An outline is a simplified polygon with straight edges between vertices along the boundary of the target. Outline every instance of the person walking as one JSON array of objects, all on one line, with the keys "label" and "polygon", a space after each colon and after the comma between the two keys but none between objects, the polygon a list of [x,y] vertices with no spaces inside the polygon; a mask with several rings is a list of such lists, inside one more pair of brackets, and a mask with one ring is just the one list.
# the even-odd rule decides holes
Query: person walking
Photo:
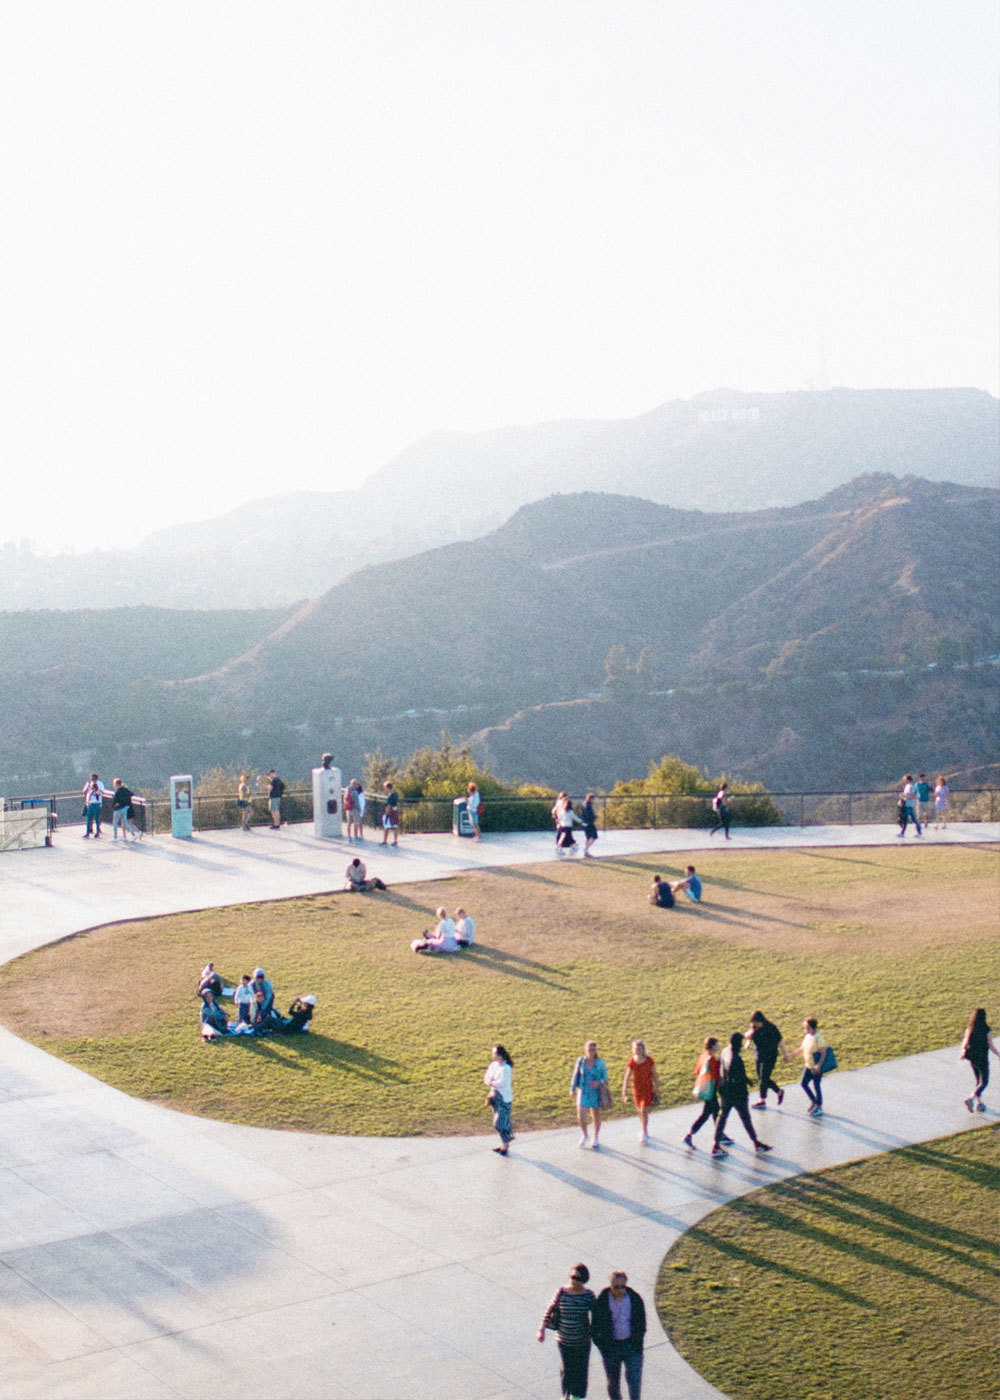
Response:
[{"label": "person walking", "polygon": [[493,1125],[500,1138],[500,1145],[492,1149],[495,1153],[504,1157],[508,1155],[509,1145],[514,1136],[511,1120],[512,1096],[512,1076],[513,1060],[504,1045],[497,1044],[492,1049],[490,1062],[484,1075],[484,1081],[488,1090],[486,1102],[493,1111]]},{"label": "person walking", "polygon": [[715,1158],[728,1155],[722,1145],[725,1127],[730,1111],[735,1109],[746,1131],[758,1153],[770,1151],[772,1146],[758,1139],[748,1108],[749,1082],[740,1052],[743,1040],[743,1033],[735,1032],[731,1034],[729,1046],[724,1050],[720,1059],[719,1084],[720,1112],[716,1122],[712,1154]]},{"label": "person walking", "polygon": [[[702,1102],[702,1110],[683,1139],[685,1145],[690,1149],[695,1150],[694,1135],[710,1118],[717,1119],[720,1109],[718,1086],[720,1075],[719,1043],[717,1038],[709,1036],[705,1040],[696,1063],[693,1096]],[[725,1145],[731,1144],[732,1139],[723,1133],[718,1140]]]},{"label": "person walking", "polygon": [[583,826],[585,841],[583,853],[584,857],[590,856],[590,848],[598,838],[597,817],[594,805],[595,797],[594,792],[587,792],[582,806],[580,816]]},{"label": "person walking", "polygon": [[803,1039],[799,1048],[804,1064],[801,1086],[810,1100],[810,1105],[807,1112],[814,1117],[822,1116],[823,1112],[822,1080],[823,1064],[826,1052],[826,1043],[818,1030],[818,1020],[814,1017],[808,1017],[803,1023]]},{"label": "person walking", "polygon": [[949,788],[946,778],[942,775],[937,778],[934,790],[933,803],[934,801],[935,829],[945,830],[947,826],[947,811],[949,799]]},{"label": "person walking", "polygon": [[970,1017],[961,1046],[961,1058],[968,1060],[975,1076],[976,1085],[973,1095],[963,1101],[969,1112],[986,1111],[981,1097],[989,1082],[989,1052],[1000,1057],[1000,1052],[992,1040],[991,1027],[987,1024],[985,1008],[977,1008]]},{"label": "person walking", "polygon": [[581,1133],[579,1145],[582,1149],[590,1146],[587,1124],[588,1112],[593,1125],[593,1150],[599,1150],[602,1105],[610,1107],[610,1092],[608,1088],[608,1073],[606,1063],[597,1054],[597,1043],[592,1040],[585,1043],[583,1055],[576,1061],[569,1092],[577,1099],[577,1119]]},{"label": "person walking", "polygon": [[779,1052],[786,1063],[792,1058],[786,1048],[779,1028],[767,1019],[760,1010],[754,1010],[750,1023],[744,1034],[744,1050],[754,1047],[759,1096],[752,1106],[756,1109],[766,1109],[767,1090],[774,1089],[779,1107],[783,1103],[784,1091],[772,1078]]},{"label": "person walking", "polygon": [[562,1400],[585,1400],[588,1387],[589,1357],[591,1342],[591,1322],[596,1299],[592,1291],[586,1286],[589,1281],[589,1270],[585,1264],[578,1263],[570,1270],[569,1287],[560,1287],[545,1313],[538,1334],[538,1342],[544,1342],[546,1330],[556,1330],[561,1361]]},{"label": "person walking", "polygon": [[118,776],[113,781],[113,797],[112,841],[117,842],[119,830],[123,845],[130,835],[133,842],[140,840],[140,833],[131,818],[133,810],[132,806],[133,794]]},{"label": "person walking", "polygon": [[482,804],[481,795],[475,782],[469,782],[467,786],[466,808],[469,819],[474,829],[474,840],[478,842],[481,838],[481,825],[480,816]]},{"label": "person walking", "polygon": [[597,1297],[592,1316],[592,1338],[601,1354],[606,1376],[609,1400],[622,1400],[621,1373],[624,1368],[629,1400],[641,1400],[644,1337],[646,1329],[645,1305],[641,1296],[627,1285],[627,1274],[617,1269],[610,1276],[609,1285]]},{"label": "person walking", "polygon": [[237,805],[240,815],[242,832],[251,832],[252,798],[248,775],[244,773],[239,776],[237,787]]},{"label": "person walking", "polygon": [[84,814],[86,818],[86,829],[84,835],[84,840],[92,836],[100,839],[103,805],[103,799],[108,794],[97,773],[92,773],[83,789]]},{"label": "person walking", "polygon": [[900,838],[905,837],[905,833],[908,822],[916,826],[916,836],[921,837],[922,831],[916,810],[917,800],[916,791],[911,774],[904,774],[898,809],[900,830],[898,834]]},{"label": "person walking", "polygon": [[709,834],[713,835],[720,829],[724,830],[725,839],[730,839],[730,809],[728,803],[727,783],[723,780],[712,801],[712,809],[716,816],[716,824],[710,829]]},{"label": "person walking", "polygon": [[649,1109],[659,1103],[659,1084],[654,1060],[647,1055],[644,1043],[637,1039],[631,1043],[631,1056],[628,1060],[622,1085],[622,1102],[627,1103],[628,1091],[631,1082],[632,1096],[638,1112],[640,1123],[639,1143],[644,1144],[649,1141],[648,1124]]}]

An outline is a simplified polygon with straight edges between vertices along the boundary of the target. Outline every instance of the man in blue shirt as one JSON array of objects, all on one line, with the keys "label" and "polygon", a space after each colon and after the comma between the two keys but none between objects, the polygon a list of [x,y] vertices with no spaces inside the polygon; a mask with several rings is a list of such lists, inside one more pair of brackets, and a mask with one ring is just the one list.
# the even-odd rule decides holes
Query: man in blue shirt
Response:
[{"label": "man in blue shirt", "polygon": [[689,865],[686,869],[686,878],[671,883],[671,888],[675,894],[683,891],[692,902],[700,903],[702,894],[702,882],[695,872],[695,866]]}]

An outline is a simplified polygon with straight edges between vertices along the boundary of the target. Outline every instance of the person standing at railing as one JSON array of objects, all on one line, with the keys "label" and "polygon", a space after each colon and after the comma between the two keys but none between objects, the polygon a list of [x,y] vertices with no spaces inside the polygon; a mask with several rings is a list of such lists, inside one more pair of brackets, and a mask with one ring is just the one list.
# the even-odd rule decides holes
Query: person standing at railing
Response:
[{"label": "person standing at railing", "polygon": [[246,774],[241,774],[238,781],[237,792],[237,806],[239,810],[241,819],[241,830],[247,832],[251,831],[252,799],[250,785]]},{"label": "person standing at railing", "polygon": [[282,779],[277,774],[273,767],[265,776],[268,786],[268,804],[273,830],[279,830],[282,824],[282,813],[281,809],[282,799],[286,786]]},{"label": "person standing at railing", "polygon": [[88,838],[93,834],[95,838],[100,838],[101,833],[102,806],[104,797],[110,795],[102,783],[97,773],[92,773],[83,789],[84,813],[86,820],[86,830],[84,834],[84,839]]},{"label": "person standing at railing", "polygon": [[134,843],[140,839],[141,834],[132,819],[133,811],[133,794],[120,777],[114,777],[113,782],[113,842],[118,841],[118,833],[120,829],[123,844],[127,839],[130,832]]},{"label": "person standing at railing", "polygon": [[382,819],[383,833],[382,845],[387,845],[391,833],[393,846],[398,846],[398,839],[400,819],[400,799],[391,780],[385,780],[384,787],[386,793],[385,806]]}]

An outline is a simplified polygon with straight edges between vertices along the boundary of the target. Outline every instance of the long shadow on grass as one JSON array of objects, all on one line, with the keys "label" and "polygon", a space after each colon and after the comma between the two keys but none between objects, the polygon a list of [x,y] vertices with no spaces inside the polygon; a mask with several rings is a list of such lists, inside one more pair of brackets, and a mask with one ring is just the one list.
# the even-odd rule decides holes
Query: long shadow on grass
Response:
[{"label": "long shadow on grass", "polygon": [[[981,1294],[973,1288],[943,1277],[934,1272],[860,1240],[845,1236],[839,1224],[829,1228],[792,1215],[777,1207],[766,1205],[759,1201],[747,1201],[743,1209],[752,1212],[753,1220],[770,1230],[784,1233],[848,1256],[853,1261],[860,1260],[874,1267],[932,1284],[946,1291],[968,1299],[992,1305],[995,1299]],[[868,1221],[861,1221],[862,1226],[869,1232],[889,1233]],[[822,1204],[811,1199],[801,1203],[809,1210],[822,1209]]]},{"label": "long shadow on grass", "polygon": [[[250,1052],[281,1062],[282,1066],[301,1072],[308,1072],[306,1061],[333,1067],[362,1078],[378,1082],[403,1082],[404,1076],[400,1070],[398,1061],[377,1054],[365,1048],[310,1031],[307,1035],[282,1038],[275,1041],[247,1038]],[[294,1048],[297,1054],[294,1058],[276,1053],[279,1047]]]},{"label": "long shadow on grass", "polygon": [[801,1179],[787,1188],[797,1197],[808,1202],[810,1207],[848,1225],[859,1225],[916,1248],[942,1255],[994,1276],[995,1264],[969,1254],[969,1250],[993,1257],[1000,1257],[1000,1246],[982,1236],[955,1229],[893,1205],[868,1193],[860,1192],[826,1176]]},{"label": "long shadow on grass", "polygon": [[870,1312],[878,1311],[879,1305],[852,1291],[821,1277],[813,1272],[778,1262],[731,1241],[718,1239],[708,1230],[696,1225],[688,1229],[688,1237],[710,1250],[729,1259],[781,1276],[795,1283],[807,1285],[836,1298]]},{"label": "long shadow on grass", "polygon": [[906,1148],[906,1155],[920,1163],[953,1173],[995,1192],[1000,1191],[1000,1175],[995,1167],[986,1164],[959,1160],[933,1147],[919,1144]]},{"label": "long shadow on grass", "polygon": [[[566,978],[569,974],[559,969],[480,943],[476,943],[464,952],[464,959],[480,963],[503,975],[536,982],[562,992],[577,995],[568,985],[550,979],[556,977]],[[550,975],[543,977],[542,972]]]}]

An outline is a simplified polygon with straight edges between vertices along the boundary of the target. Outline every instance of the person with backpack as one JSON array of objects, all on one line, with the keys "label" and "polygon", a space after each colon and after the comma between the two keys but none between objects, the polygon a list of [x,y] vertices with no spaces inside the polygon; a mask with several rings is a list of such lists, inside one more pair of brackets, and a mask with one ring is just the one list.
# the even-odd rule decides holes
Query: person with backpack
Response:
[{"label": "person with backpack", "polygon": [[712,801],[712,809],[716,817],[716,824],[710,829],[709,834],[713,835],[719,830],[723,828],[726,840],[730,839],[730,809],[728,805],[727,783],[723,780]]},{"label": "person with backpack", "polygon": [[659,874],[654,874],[651,884],[649,896],[650,904],[660,908],[674,908],[676,903],[673,891],[669,882],[662,879]]},{"label": "person with backpack", "polygon": [[740,1053],[743,1041],[742,1032],[733,1032],[728,1047],[724,1050],[720,1059],[718,1089],[721,1110],[716,1122],[712,1154],[714,1158],[728,1155],[722,1145],[722,1139],[725,1135],[725,1127],[730,1111],[735,1109],[757,1152],[762,1153],[772,1150],[771,1146],[758,1139],[749,1111],[748,1102],[749,1082],[745,1067]]}]

